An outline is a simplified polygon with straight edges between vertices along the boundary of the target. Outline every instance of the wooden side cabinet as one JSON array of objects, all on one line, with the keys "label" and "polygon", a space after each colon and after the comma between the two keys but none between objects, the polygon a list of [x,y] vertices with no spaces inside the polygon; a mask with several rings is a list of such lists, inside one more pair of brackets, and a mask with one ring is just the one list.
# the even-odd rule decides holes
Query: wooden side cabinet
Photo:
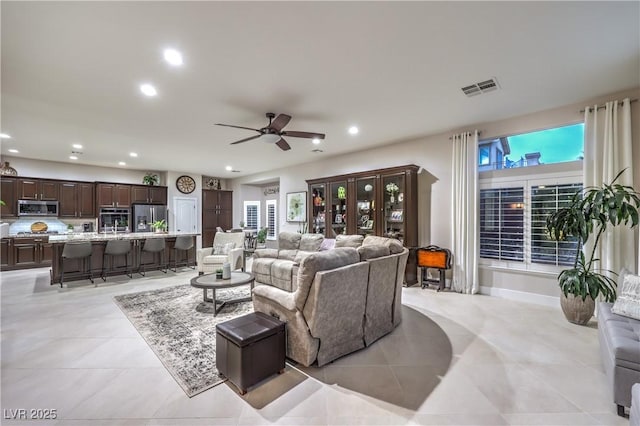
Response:
[{"label": "wooden side cabinet", "polygon": [[213,241],[217,227],[227,230],[232,228],[232,191],[220,190],[212,190],[202,189],[202,196],[203,200],[202,209],[202,247],[212,247]]},{"label": "wooden side cabinet", "polygon": [[108,183],[96,183],[96,191],[97,205],[98,209],[104,207],[112,207],[127,208],[131,206],[131,185]]}]

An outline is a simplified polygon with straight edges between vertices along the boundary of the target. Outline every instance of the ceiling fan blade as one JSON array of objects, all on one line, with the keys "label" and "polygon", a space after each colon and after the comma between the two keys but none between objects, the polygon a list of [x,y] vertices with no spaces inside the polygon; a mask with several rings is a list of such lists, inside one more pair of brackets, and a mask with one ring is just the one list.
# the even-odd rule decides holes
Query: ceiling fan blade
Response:
[{"label": "ceiling fan blade", "polygon": [[284,114],[279,114],[273,121],[269,127],[279,132],[288,124],[291,119],[291,116]]},{"label": "ceiling fan blade", "polygon": [[291,148],[289,144],[282,138],[280,138],[280,139],[276,144],[278,147],[284,151],[290,150]]},{"label": "ceiling fan blade", "polygon": [[325,134],[319,133],[304,132],[296,131],[283,131],[282,134],[290,137],[309,138],[325,139]]},{"label": "ceiling fan blade", "polygon": [[237,144],[249,141],[255,139],[259,138],[263,135],[258,135],[250,137],[234,142],[230,143],[232,144]]},{"label": "ceiling fan blade", "polygon": [[258,129],[251,128],[240,126],[226,124],[216,123],[214,124],[216,125],[228,127],[243,129],[255,131],[260,133],[260,130]]}]

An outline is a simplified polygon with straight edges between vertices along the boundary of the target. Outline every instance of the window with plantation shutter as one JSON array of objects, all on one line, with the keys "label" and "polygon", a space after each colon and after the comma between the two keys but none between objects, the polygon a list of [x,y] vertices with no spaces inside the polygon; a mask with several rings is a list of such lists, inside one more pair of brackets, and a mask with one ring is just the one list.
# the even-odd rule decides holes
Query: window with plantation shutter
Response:
[{"label": "window with plantation shutter", "polygon": [[260,218],[259,214],[260,208],[260,201],[244,201],[244,216],[245,228],[257,230],[260,228]]},{"label": "window with plantation shutter", "polygon": [[524,188],[520,187],[485,189],[480,190],[480,257],[492,259],[515,261],[524,261]]},{"label": "window with plantation shutter", "polygon": [[536,263],[563,266],[573,265],[578,247],[576,238],[569,238],[565,241],[556,242],[548,237],[545,229],[546,219],[549,214],[568,205],[576,192],[582,190],[582,183],[572,183],[556,185],[536,185],[531,187],[531,262]]},{"label": "window with plantation shutter", "polygon": [[266,200],[266,220],[268,229],[267,230],[267,240],[276,240],[277,236],[277,200]]}]

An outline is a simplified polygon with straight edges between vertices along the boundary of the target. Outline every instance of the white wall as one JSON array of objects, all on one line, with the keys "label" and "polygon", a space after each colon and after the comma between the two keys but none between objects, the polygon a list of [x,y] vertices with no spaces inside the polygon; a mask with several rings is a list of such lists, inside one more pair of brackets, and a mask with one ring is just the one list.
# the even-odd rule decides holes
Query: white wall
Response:
[{"label": "white wall", "polygon": [[[286,193],[309,190],[304,180],[373,169],[413,164],[424,168],[418,177],[418,200],[419,246],[433,244],[451,248],[451,142],[448,138],[454,133],[478,129],[484,139],[532,131],[579,122],[583,121],[583,113],[579,112],[587,105],[601,104],[606,101],[628,97],[635,99],[640,98],[640,87],[630,90],[612,94],[553,109],[493,122],[466,125],[446,133],[419,138],[392,145],[336,156],[318,154],[318,161],[235,179],[228,183],[234,191],[234,223],[238,221],[241,213],[243,197],[243,187],[251,183],[280,180],[279,208],[280,230],[298,231],[298,224],[288,224],[285,219],[285,205]],[[558,297],[559,293],[555,274],[537,274],[482,268],[480,272],[480,283],[482,288],[515,292],[534,293],[539,300],[548,296]],[[632,104],[632,132],[634,144],[635,187],[640,187],[640,106],[638,102]]]}]

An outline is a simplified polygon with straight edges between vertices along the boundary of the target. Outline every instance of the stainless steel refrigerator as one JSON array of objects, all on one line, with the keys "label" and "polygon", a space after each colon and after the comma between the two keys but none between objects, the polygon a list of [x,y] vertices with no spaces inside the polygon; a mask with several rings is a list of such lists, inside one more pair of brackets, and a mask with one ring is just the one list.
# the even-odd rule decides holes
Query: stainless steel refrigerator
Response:
[{"label": "stainless steel refrigerator", "polygon": [[133,226],[133,232],[152,232],[155,230],[150,226],[157,221],[164,220],[168,225],[167,210],[166,205],[137,204],[133,204],[132,209],[132,218],[131,222]]}]

